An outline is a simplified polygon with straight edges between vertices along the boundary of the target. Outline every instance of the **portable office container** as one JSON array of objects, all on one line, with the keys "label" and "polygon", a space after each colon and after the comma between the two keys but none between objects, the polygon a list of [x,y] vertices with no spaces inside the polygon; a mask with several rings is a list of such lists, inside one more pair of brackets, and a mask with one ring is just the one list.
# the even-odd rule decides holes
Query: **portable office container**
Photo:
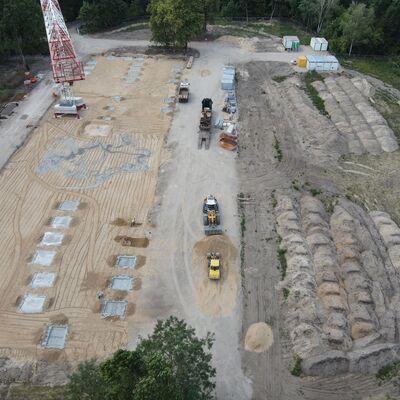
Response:
[{"label": "portable office container", "polygon": [[315,51],[327,51],[328,45],[328,41],[324,38],[312,37],[310,43],[311,48]]},{"label": "portable office container", "polygon": [[300,46],[300,42],[297,36],[284,36],[282,41],[283,45],[286,50],[298,50]]}]

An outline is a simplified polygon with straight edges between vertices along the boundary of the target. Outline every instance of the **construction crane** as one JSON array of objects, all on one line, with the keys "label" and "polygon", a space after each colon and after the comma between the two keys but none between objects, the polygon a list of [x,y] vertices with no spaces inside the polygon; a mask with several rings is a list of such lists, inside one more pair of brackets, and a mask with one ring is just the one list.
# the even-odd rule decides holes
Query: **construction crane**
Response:
[{"label": "construction crane", "polygon": [[74,97],[72,91],[73,82],[86,79],[82,63],[78,59],[62,14],[58,0],[40,0],[44,19],[52,66],[53,79],[56,83],[61,85],[60,91],[61,97],[60,103],[55,105],[55,116],[59,117],[66,114],[72,114],[79,118],[79,110],[83,108],[86,109],[86,105],[81,97]]}]

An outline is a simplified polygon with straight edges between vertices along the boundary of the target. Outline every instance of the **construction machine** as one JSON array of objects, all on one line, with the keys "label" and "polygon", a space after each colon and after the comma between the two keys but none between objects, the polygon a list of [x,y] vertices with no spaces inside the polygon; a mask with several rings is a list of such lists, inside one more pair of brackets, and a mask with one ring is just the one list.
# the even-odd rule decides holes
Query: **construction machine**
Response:
[{"label": "construction machine", "polygon": [[178,100],[180,103],[184,103],[188,102],[189,98],[189,87],[190,85],[188,81],[186,79],[185,81],[181,81],[179,88],[178,96]]},{"label": "construction machine", "polygon": [[209,279],[214,280],[219,280],[221,276],[221,258],[220,253],[216,252],[216,253],[212,252],[207,254],[208,266],[208,275]]},{"label": "construction machine", "polygon": [[202,101],[202,109],[199,126],[200,132],[199,130],[198,148],[201,149],[204,141],[205,144],[205,148],[209,150],[211,135],[212,113],[212,107],[213,101],[209,98],[204,98]]},{"label": "construction machine", "polygon": [[203,219],[204,231],[207,236],[211,235],[215,235],[222,234],[222,230],[220,226],[220,212],[218,203],[215,197],[210,194],[204,199],[203,206]]}]

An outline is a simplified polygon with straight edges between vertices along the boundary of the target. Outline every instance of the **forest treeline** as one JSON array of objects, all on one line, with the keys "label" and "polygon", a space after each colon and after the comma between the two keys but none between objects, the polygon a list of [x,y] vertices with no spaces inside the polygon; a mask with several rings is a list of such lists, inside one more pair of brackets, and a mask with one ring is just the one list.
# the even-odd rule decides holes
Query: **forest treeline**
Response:
[{"label": "forest treeline", "polygon": [[[157,37],[157,29],[165,31],[165,21],[167,17],[176,26],[182,25],[181,29],[188,29],[185,25],[189,20],[191,27],[181,39],[184,41],[200,31],[209,23],[219,23],[234,20],[248,21],[257,18],[263,19],[286,18],[298,23],[307,31],[327,38],[332,49],[339,53],[392,55],[400,53],[400,0],[369,0],[361,1],[339,0],[59,0],[65,19],[69,22],[79,18],[87,32],[99,31],[118,26],[130,21],[149,19],[156,29],[152,35]],[[27,54],[46,52],[47,45],[39,0],[0,0],[0,55]],[[179,37],[176,43],[182,43]]]}]

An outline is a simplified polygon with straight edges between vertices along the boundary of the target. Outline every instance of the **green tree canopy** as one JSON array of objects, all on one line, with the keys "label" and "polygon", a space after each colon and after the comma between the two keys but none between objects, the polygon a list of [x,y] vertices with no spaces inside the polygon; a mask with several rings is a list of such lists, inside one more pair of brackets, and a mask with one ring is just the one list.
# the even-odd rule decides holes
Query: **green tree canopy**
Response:
[{"label": "green tree canopy", "polygon": [[354,46],[361,45],[376,45],[381,39],[381,34],[374,24],[374,10],[371,8],[367,8],[364,3],[352,3],[348,9],[342,14],[340,25],[342,30],[341,41],[341,48],[344,52],[348,48],[348,54],[351,55]]},{"label": "green tree canopy", "polygon": [[189,41],[196,35],[201,32],[204,17],[201,3],[196,0],[151,0],[147,10],[151,14],[150,21],[153,41],[160,44],[165,47],[172,48],[186,48]]},{"label": "green tree canopy", "polygon": [[129,5],[123,0],[100,0],[96,1],[84,1],[79,14],[79,19],[84,23],[84,28],[87,32],[91,32],[108,29],[122,23],[128,19],[129,13]]},{"label": "green tree canopy", "polygon": [[47,51],[47,44],[43,18],[39,2],[34,0],[0,0],[0,54],[12,55],[16,54],[20,55],[25,65],[24,55],[45,52]]},{"label": "green tree canopy", "polygon": [[141,338],[135,351],[119,350],[108,360],[98,363],[93,360],[80,365],[78,370],[72,375],[67,389],[69,400],[85,399],[92,400],[208,400],[213,398],[215,370],[211,365],[212,356],[210,352],[214,340],[212,334],[207,334],[205,338],[200,339],[196,337],[194,329],[189,326],[183,321],[173,317],[163,321],[158,321],[152,335],[145,339]]}]

